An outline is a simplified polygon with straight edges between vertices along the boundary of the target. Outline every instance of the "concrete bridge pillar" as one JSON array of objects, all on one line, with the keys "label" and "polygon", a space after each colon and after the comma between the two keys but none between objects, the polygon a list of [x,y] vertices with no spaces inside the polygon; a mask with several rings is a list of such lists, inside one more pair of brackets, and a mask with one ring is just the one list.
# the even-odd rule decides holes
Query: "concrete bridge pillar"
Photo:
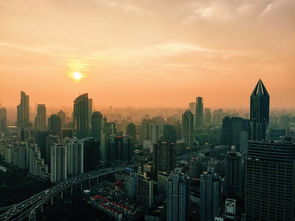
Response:
[{"label": "concrete bridge pillar", "polygon": [[52,196],[51,201],[51,205],[55,204],[54,203],[54,200]]},{"label": "concrete bridge pillar", "polygon": [[43,203],[40,207],[41,214],[42,213],[44,212],[44,208]]},{"label": "concrete bridge pillar", "polygon": [[88,185],[89,189],[88,187],[89,191],[91,188],[91,179],[89,179],[88,181]]},{"label": "concrete bridge pillar", "polygon": [[61,199],[63,199],[63,191],[61,191]]},{"label": "concrete bridge pillar", "polygon": [[72,196],[73,194],[73,186],[71,184],[71,187],[70,192]]},{"label": "concrete bridge pillar", "polygon": [[82,192],[83,188],[83,181],[82,181],[80,187]]}]

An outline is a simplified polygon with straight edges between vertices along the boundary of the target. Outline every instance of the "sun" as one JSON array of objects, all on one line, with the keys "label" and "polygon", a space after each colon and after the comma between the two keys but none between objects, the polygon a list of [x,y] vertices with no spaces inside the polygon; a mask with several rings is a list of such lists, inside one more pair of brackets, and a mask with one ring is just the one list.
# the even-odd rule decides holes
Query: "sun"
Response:
[{"label": "sun", "polygon": [[78,81],[85,77],[82,73],[78,72],[73,72],[71,76],[74,80]]}]

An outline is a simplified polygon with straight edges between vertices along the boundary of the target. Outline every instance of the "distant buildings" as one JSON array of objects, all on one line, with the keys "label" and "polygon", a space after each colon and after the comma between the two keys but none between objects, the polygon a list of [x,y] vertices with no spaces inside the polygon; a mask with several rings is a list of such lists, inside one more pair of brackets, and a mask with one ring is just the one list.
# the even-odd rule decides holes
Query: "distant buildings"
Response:
[{"label": "distant buildings", "polygon": [[0,107],[0,132],[2,132],[6,131],[7,127],[7,115],[6,108],[2,107]]},{"label": "distant buildings", "polygon": [[37,113],[35,119],[35,128],[40,131],[45,131],[46,129],[46,108],[45,104],[38,104],[37,109]]},{"label": "distant buildings", "polygon": [[200,189],[200,220],[203,221],[212,221],[218,214],[220,206],[221,186],[221,181],[219,177],[214,173],[214,168],[208,168],[208,171],[203,173],[200,178],[201,178]]},{"label": "distant buildings", "polygon": [[268,127],[269,121],[269,103],[270,97],[262,81],[263,80],[259,80],[251,95],[250,100],[250,121],[249,136],[249,140],[265,140],[266,136],[266,132]]},{"label": "distant buildings", "polygon": [[88,137],[90,132],[91,119],[92,109],[92,100],[88,99],[88,95],[87,93],[81,95],[74,100],[74,110],[73,114],[74,128],[74,136],[75,136],[80,139],[83,138]]},{"label": "distant buildings", "polygon": [[183,173],[181,168],[175,168],[170,174],[168,178],[167,187],[167,192],[166,201],[167,205],[166,209],[167,215],[167,221],[185,221],[189,220],[190,215],[189,204],[189,181],[187,176]]},{"label": "distant buildings", "polygon": [[182,115],[182,135],[183,139],[185,142],[187,147],[193,147],[194,135],[194,117],[191,111],[190,110],[186,110]]},{"label": "distant buildings", "polygon": [[56,114],[52,114],[48,119],[48,130],[52,135],[56,135],[60,138],[61,138],[62,126],[62,122],[61,118],[57,115]]},{"label": "distant buildings", "polygon": [[133,141],[137,140],[136,139],[136,127],[134,123],[129,123],[127,126],[127,135],[133,138]]},{"label": "distant buildings", "polygon": [[84,171],[84,154],[83,143],[77,139],[70,139],[68,143],[67,144],[67,163],[68,175],[71,176],[82,174]]},{"label": "distant buildings", "polygon": [[21,96],[20,103],[17,107],[17,127],[20,128],[26,127],[30,126],[29,115],[29,97],[25,92],[21,91]]},{"label": "distant buildings", "polygon": [[154,202],[154,181],[147,177],[145,173],[143,174],[138,174],[137,177],[137,201],[141,204],[146,208],[150,208],[153,206]]},{"label": "distant buildings", "polygon": [[295,159],[295,144],[290,141],[286,140],[287,141],[275,143],[273,142],[250,141],[246,161],[246,174],[245,207],[246,221],[278,220],[287,221],[295,220]]},{"label": "distant buildings", "polygon": [[96,140],[93,138],[85,138],[82,140],[83,156],[83,171],[86,172],[90,171],[95,170],[96,167],[98,163],[100,156],[99,157],[100,147],[100,142]]}]

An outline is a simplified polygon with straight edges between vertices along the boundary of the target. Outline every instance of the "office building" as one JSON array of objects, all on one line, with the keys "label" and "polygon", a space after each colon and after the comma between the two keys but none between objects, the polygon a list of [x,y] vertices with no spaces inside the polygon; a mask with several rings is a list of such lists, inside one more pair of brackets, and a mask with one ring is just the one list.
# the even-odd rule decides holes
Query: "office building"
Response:
[{"label": "office building", "polygon": [[58,112],[57,115],[61,120],[61,128],[64,128],[66,123],[66,116],[65,112],[61,110],[61,111]]},{"label": "office building", "polygon": [[74,130],[74,136],[75,136],[79,139],[84,138],[89,136],[91,123],[92,105],[92,100],[88,98],[88,93],[86,93],[81,95],[74,100],[74,110],[73,114]]},{"label": "office building", "polygon": [[201,178],[200,185],[200,220],[203,221],[212,221],[218,214],[220,205],[221,189],[221,182],[220,177],[217,176],[214,172],[214,168],[209,167],[207,171],[203,173],[200,177]]},{"label": "office building", "polygon": [[100,146],[100,142],[95,140],[94,138],[84,138],[82,142],[83,150],[83,156],[84,154],[83,160],[84,164],[83,168],[84,172],[95,170],[95,169],[98,164],[99,158],[100,158],[99,154],[100,150],[99,151]]},{"label": "office building", "polygon": [[29,115],[29,97],[25,92],[21,91],[21,96],[20,103],[17,107],[17,127],[19,128],[28,127],[30,126]]},{"label": "office building", "polygon": [[48,130],[50,134],[58,136],[60,138],[61,138],[62,122],[61,118],[57,115],[56,114],[52,114],[48,119]]},{"label": "office building", "polygon": [[154,181],[147,177],[145,173],[143,174],[138,174],[137,179],[137,202],[141,204],[146,208],[152,208],[152,207],[154,204]]},{"label": "office building", "polygon": [[170,174],[168,178],[167,187],[167,192],[166,201],[167,205],[166,209],[167,217],[167,221],[185,221],[189,220],[190,215],[189,210],[189,181],[187,175],[183,173],[181,168],[175,168]]},{"label": "office building", "polygon": [[182,137],[185,142],[187,147],[193,147],[194,135],[194,117],[191,111],[190,110],[186,110],[182,115]]},{"label": "office building", "polygon": [[110,136],[108,137],[107,146],[107,151],[108,161],[119,161],[130,162],[131,158],[132,142],[132,138],[129,136],[125,136],[127,135],[123,136]]},{"label": "office building", "polygon": [[264,220],[271,221],[277,220],[286,221],[295,220],[295,144],[289,140],[279,142],[249,141],[248,153],[246,160],[246,170],[245,175],[246,179],[245,202],[246,221],[260,221]]},{"label": "office building", "polygon": [[158,143],[154,145],[153,160],[153,165],[154,175],[157,175],[158,171],[164,171],[169,172],[175,168],[175,147],[174,143],[166,142],[158,142]]},{"label": "office building", "polygon": [[203,126],[203,98],[201,97],[197,97],[196,100],[195,118],[195,126],[194,124],[195,129],[200,128]]},{"label": "office building", "polygon": [[227,152],[225,160],[225,171],[224,190],[225,194],[229,197],[237,198],[241,197],[242,191],[242,160],[241,155],[240,153],[236,151],[235,146],[232,146],[230,151]]},{"label": "office building", "polygon": [[2,132],[6,131],[7,127],[7,115],[6,108],[2,107],[0,107],[0,132]]},{"label": "office building", "polygon": [[131,122],[131,124],[130,122],[127,126],[127,128],[126,132],[127,130],[126,134],[131,137],[132,137],[133,141],[136,141],[136,128],[135,124]]},{"label": "office building", "polygon": [[38,104],[37,107],[37,111],[35,119],[35,128],[40,131],[45,131],[46,129],[46,108],[45,104]]},{"label": "office building", "polygon": [[103,115],[99,112],[98,111],[94,111],[92,115],[91,124],[91,135],[95,140],[100,141],[101,141],[101,137],[103,126]]},{"label": "office building", "polygon": [[265,140],[266,136],[266,134],[269,122],[269,107],[270,97],[262,81],[263,80],[259,80],[251,95],[250,100],[250,121],[249,136],[249,140]]}]

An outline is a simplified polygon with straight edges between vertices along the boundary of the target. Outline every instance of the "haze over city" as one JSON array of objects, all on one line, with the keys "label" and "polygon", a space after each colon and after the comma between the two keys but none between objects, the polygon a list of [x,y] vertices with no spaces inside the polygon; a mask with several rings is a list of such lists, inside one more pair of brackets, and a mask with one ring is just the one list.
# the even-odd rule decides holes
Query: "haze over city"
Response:
[{"label": "haze over city", "polygon": [[295,87],[295,56],[295,16],[294,12],[295,2],[291,0],[278,0],[274,1],[256,0],[241,1],[225,0],[194,1],[190,0],[168,0],[150,1],[122,0],[48,1],[28,0],[25,5],[17,1],[0,1],[0,104],[7,107],[14,107],[18,104],[20,89],[30,94],[31,104],[46,103],[47,107],[72,107],[73,99],[86,91],[94,101],[94,106],[137,107],[177,107],[186,108],[188,103],[194,100],[196,96],[202,96],[207,107],[218,108],[247,108],[249,103],[249,93],[260,77],[271,92],[271,108],[294,108]]}]

